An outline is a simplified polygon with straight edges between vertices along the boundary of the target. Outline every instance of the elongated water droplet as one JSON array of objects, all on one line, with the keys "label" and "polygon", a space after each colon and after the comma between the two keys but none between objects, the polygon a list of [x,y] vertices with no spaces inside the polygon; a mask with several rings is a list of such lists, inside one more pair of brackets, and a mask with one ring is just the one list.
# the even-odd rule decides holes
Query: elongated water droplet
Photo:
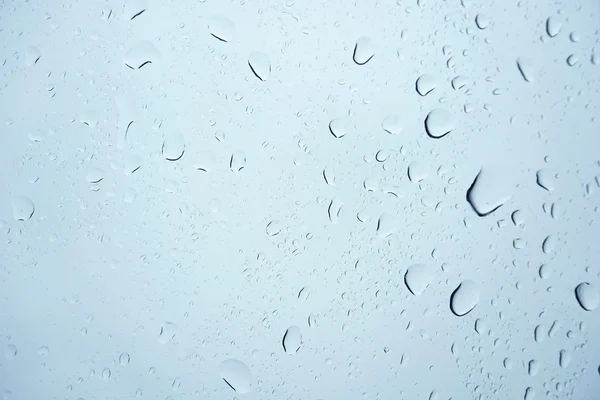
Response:
[{"label": "elongated water droplet", "polygon": [[239,172],[246,167],[246,157],[244,153],[240,151],[238,151],[233,153],[230,159],[230,170],[235,173]]},{"label": "elongated water droplet", "polygon": [[551,37],[553,37],[557,36],[560,32],[562,27],[562,23],[557,19],[554,17],[548,17],[546,21],[546,30],[547,34]]},{"label": "elongated water droplet", "polygon": [[359,65],[363,65],[367,63],[374,56],[375,52],[375,45],[373,41],[369,37],[363,36],[357,40],[354,48],[353,57],[355,63]]},{"label": "elongated water droplet", "polygon": [[526,82],[533,82],[535,78],[533,63],[528,57],[519,57],[517,60],[517,65],[520,72],[522,76]]},{"label": "elongated water droplet", "polygon": [[267,54],[260,51],[254,51],[250,53],[248,59],[248,63],[254,75],[262,81],[266,81],[270,78],[271,70],[271,65],[270,60]]},{"label": "elongated water droplet", "polygon": [[524,400],[534,400],[536,393],[536,391],[531,387],[527,387],[525,391],[524,398]]},{"label": "elongated water droplet", "polygon": [[297,326],[290,326],[286,331],[284,335],[282,340],[282,344],[284,351],[288,354],[295,354],[301,348],[302,342],[301,329]]},{"label": "elongated water droplet", "polygon": [[433,75],[425,74],[419,77],[416,82],[416,90],[421,96],[425,96],[431,92],[436,88],[437,83],[436,79]]},{"label": "elongated water droplet", "polygon": [[542,264],[539,268],[538,275],[539,273],[540,278],[545,279],[549,279],[551,276],[551,267],[546,264]]},{"label": "elongated water droplet", "polygon": [[536,176],[536,180],[538,185],[544,189],[548,191],[553,191],[555,188],[554,179],[553,175],[547,170],[545,169],[541,169],[537,171]]},{"label": "elongated water droplet", "polygon": [[377,227],[377,232],[378,236],[383,237],[387,237],[395,233],[396,227],[396,220],[391,214],[385,213],[379,217]]},{"label": "elongated water droplet", "polygon": [[331,222],[335,224],[338,222],[342,209],[343,203],[338,199],[333,199],[330,203],[328,209],[328,215]]},{"label": "elongated water droplet", "polygon": [[478,334],[482,335],[487,332],[488,329],[485,320],[478,318],[475,322],[475,330]]},{"label": "elongated water droplet", "polygon": [[179,133],[173,133],[165,136],[162,149],[162,153],[166,160],[171,161],[176,161],[180,159],[183,155],[185,150],[185,142],[183,134]]},{"label": "elongated water droplet", "polygon": [[41,57],[41,53],[39,49],[37,47],[33,46],[28,46],[25,52],[25,64],[28,68],[38,63]]},{"label": "elongated water droplet", "polygon": [[332,134],[335,138],[341,138],[347,134],[348,126],[348,122],[346,118],[342,117],[338,118],[335,118],[330,121],[329,125],[329,129]]},{"label": "elongated water droplet", "polygon": [[546,328],[545,326],[540,324],[541,325],[537,325],[534,330],[534,338],[535,342],[539,343],[543,341],[545,337],[545,332]]},{"label": "elongated water droplet", "polygon": [[471,280],[463,280],[452,294],[450,300],[450,306],[451,310],[455,315],[460,317],[466,315],[475,308],[479,301],[480,297],[480,290],[477,284]]},{"label": "elongated water droplet", "polygon": [[600,302],[600,293],[597,288],[593,285],[587,282],[582,282],[576,287],[575,292],[576,298],[578,302],[583,309],[587,311],[591,311],[595,310],[598,306]]},{"label": "elongated water droplet", "polygon": [[403,129],[403,125],[401,119],[398,115],[392,114],[394,115],[387,115],[382,122],[382,127],[387,133],[395,135],[401,133]]},{"label": "elongated water droplet", "polygon": [[91,168],[86,175],[86,181],[93,184],[98,183],[103,180],[105,172],[102,169],[98,168]]},{"label": "elongated water droplet", "polygon": [[555,236],[551,235],[548,235],[544,240],[542,244],[542,249],[544,254],[550,254],[554,250],[557,241]]},{"label": "elongated water droplet", "polygon": [[210,18],[208,26],[210,34],[217,39],[224,42],[230,42],[235,40],[236,35],[236,31],[234,23],[226,17],[215,15]]},{"label": "elongated water droplet", "polygon": [[433,273],[426,265],[422,264],[414,264],[409,267],[406,272],[404,277],[404,281],[407,287],[412,294],[416,296],[420,295],[430,284],[433,280]]},{"label": "elongated water droplet", "polygon": [[512,369],[513,365],[513,361],[509,358],[505,358],[503,361],[503,366],[508,370]]},{"label": "elongated water droplet", "polygon": [[568,367],[572,359],[572,355],[570,351],[563,349],[559,351],[559,363],[560,367],[564,368]]},{"label": "elongated water droplet", "polygon": [[425,120],[425,127],[428,135],[433,138],[438,139],[443,137],[450,133],[455,127],[451,113],[445,109],[438,108],[431,111],[428,115]]},{"label": "elongated water droplet", "polygon": [[299,291],[298,295],[298,299],[303,300],[301,301],[306,301],[309,297],[312,292],[312,290],[309,286],[305,286]]},{"label": "elongated water droplet", "polygon": [[129,364],[130,362],[130,356],[127,352],[123,352],[119,357],[119,363],[123,366],[125,366]]},{"label": "elongated water droplet", "polygon": [[488,215],[494,212],[510,199],[512,190],[512,185],[508,173],[498,166],[487,166],[480,170],[467,192],[466,198],[469,203],[478,216],[483,217]]},{"label": "elongated water droplet", "polygon": [[328,185],[333,186],[335,185],[335,175],[333,171],[329,168],[325,168],[323,171],[323,176],[325,181]]},{"label": "elongated water droplet", "polygon": [[540,363],[536,360],[530,360],[528,364],[528,374],[531,376],[536,376],[539,371],[540,365]]},{"label": "elongated water droplet", "polygon": [[229,359],[222,362],[219,367],[220,376],[223,380],[231,389],[240,394],[247,394],[250,390],[252,379],[252,375],[250,369],[242,362],[236,359]]},{"label": "elongated water droplet", "polygon": [[28,221],[33,215],[35,211],[35,207],[33,202],[30,198],[22,196],[18,196],[14,198],[12,203],[13,207],[13,216],[15,220],[20,221]]}]

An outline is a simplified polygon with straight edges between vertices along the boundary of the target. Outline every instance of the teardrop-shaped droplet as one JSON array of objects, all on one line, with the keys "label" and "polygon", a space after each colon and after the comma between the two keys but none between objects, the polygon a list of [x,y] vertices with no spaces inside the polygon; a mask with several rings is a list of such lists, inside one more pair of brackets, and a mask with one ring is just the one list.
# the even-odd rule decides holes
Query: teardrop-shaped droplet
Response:
[{"label": "teardrop-shaped droplet", "polygon": [[355,63],[359,65],[363,65],[367,63],[374,56],[375,52],[375,45],[373,41],[369,37],[363,36],[357,40],[354,50],[353,57]]},{"label": "teardrop-shaped droplet", "polygon": [[252,375],[250,369],[242,362],[236,359],[229,359],[222,362],[219,367],[220,376],[223,380],[231,389],[240,394],[248,393],[250,390],[252,379]]},{"label": "teardrop-shaped droplet", "polygon": [[431,111],[428,115],[425,120],[425,127],[428,135],[433,138],[437,139],[441,138],[445,136],[452,131],[455,127],[451,113],[445,109],[438,108]]},{"label": "teardrop-shaped droplet", "polygon": [[266,81],[270,78],[271,70],[271,64],[268,55],[260,51],[254,51],[250,53],[248,59],[248,63],[254,75],[262,81]]},{"label": "teardrop-shaped droplet", "polygon": [[519,57],[517,60],[517,65],[520,72],[522,76],[526,82],[533,82],[535,78],[533,63],[530,58],[526,57]]},{"label": "teardrop-shaped droplet", "polygon": [[302,342],[301,329],[297,326],[290,326],[286,331],[284,335],[282,340],[282,344],[284,351],[288,354],[295,354],[301,348]]},{"label": "teardrop-shaped droplet", "polygon": [[433,75],[428,74],[424,74],[419,77],[416,82],[416,90],[421,96],[425,96],[431,92],[435,89],[437,84],[436,79]]},{"label": "teardrop-shaped droplet", "polygon": [[562,26],[562,24],[557,18],[553,17],[548,17],[546,21],[546,30],[547,34],[551,37],[555,37],[556,36],[560,33]]},{"label": "teardrop-shaped droplet", "polygon": [[595,310],[598,306],[600,302],[600,293],[597,288],[593,285],[587,282],[582,282],[576,287],[575,292],[576,298],[578,302],[583,309],[587,311],[591,311]]},{"label": "teardrop-shaped droplet", "polygon": [[450,299],[450,307],[452,312],[457,316],[464,316],[474,309],[478,303],[480,298],[480,290],[478,285],[471,280],[464,280],[453,292]]},{"label": "teardrop-shaped droplet", "polygon": [[510,199],[512,191],[512,184],[510,179],[510,174],[506,172],[502,167],[493,165],[482,168],[467,191],[467,200],[478,216],[483,217],[489,215],[499,208]]},{"label": "teardrop-shaped droplet", "polygon": [[236,31],[235,26],[233,22],[227,18],[219,15],[216,15],[210,18],[208,26],[210,34],[217,39],[224,42],[230,42],[234,40],[236,35],[235,32]]},{"label": "teardrop-shaped droplet", "polygon": [[185,143],[184,136],[180,133],[173,133],[165,137],[163,144],[162,153],[166,160],[171,161],[176,161],[180,159],[183,155],[185,150]]},{"label": "teardrop-shaped droplet", "polygon": [[430,268],[423,264],[414,264],[409,267],[406,272],[404,277],[404,281],[407,287],[412,294],[416,296],[420,295],[430,284],[433,280],[433,274]]},{"label": "teardrop-shaped droplet", "polygon": [[22,196],[18,196],[14,198],[12,203],[13,207],[13,216],[15,220],[20,221],[27,221],[31,218],[35,211],[35,207],[33,202],[30,198]]}]

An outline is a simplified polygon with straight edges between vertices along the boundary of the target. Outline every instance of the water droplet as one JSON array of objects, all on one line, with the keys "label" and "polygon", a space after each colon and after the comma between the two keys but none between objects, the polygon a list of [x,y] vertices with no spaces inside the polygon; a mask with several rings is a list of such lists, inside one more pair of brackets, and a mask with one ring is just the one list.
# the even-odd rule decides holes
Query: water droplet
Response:
[{"label": "water droplet", "polygon": [[140,398],[142,396],[143,392],[143,390],[139,388],[138,388],[135,393],[135,397],[138,398]]},{"label": "water droplet", "polygon": [[478,318],[475,322],[475,330],[478,334],[483,335],[487,330],[488,329],[485,320]]},{"label": "water droplet", "polygon": [[359,65],[364,65],[374,56],[375,52],[375,45],[373,41],[369,37],[363,36],[357,40],[354,48],[353,57],[355,63]]},{"label": "water droplet", "polygon": [[35,207],[33,201],[27,197],[22,196],[18,196],[13,199],[13,216],[15,220],[20,221],[27,221],[31,218],[35,211]]},{"label": "water droplet", "polygon": [[554,37],[558,35],[561,30],[562,26],[562,23],[555,18],[553,17],[548,17],[546,21],[546,30],[547,34],[551,37]]},{"label": "water droplet", "polygon": [[559,363],[560,367],[565,368],[567,368],[571,362],[572,356],[570,351],[563,349],[559,351]]},{"label": "water droplet", "polygon": [[286,331],[284,335],[282,340],[282,344],[284,351],[288,354],[295,354],[300,348],[302,344],[302,340],[301,331],[298,326],[290,326]]},{"label": "water droplet", "polygon": [[89,183],[94,184],[98,183],[103,180],[105,172],[102,169],[98,168],[91,168],[86,175],[86,181]]},{"label": "water droplet", "polygon": [[246,157],[244,153],[240,151],[236,151],[238,152],[233,153],[230,159],[230,167],[231,171],[236,173],[241,171],[246,165]]},{"label": "water droplet", "polygon": [[348,122],[346,118],[342,117],[338,118],[335,118],[330,121],[329,125],[329,129],[333,136],[338,139],[343,137],[347,134],[348,128]]},{"label": "water droplet", "polygon": [[537,184],[544,189],[548,191],[551,191],[555,189],[554,178],[550,172],[545,169],[541,169],[537,171],[536,176]]},{"label": "water droplet", "polygon": [[527,387],[525,391],[524,398],[524,400],[532,400],[535,398],[536,392],[532,387]]},{"label": "water droplet", "polygon": [[140,156],[136,155],[130,155],[125,157],[124,162],[123,168],[124,172],[126,175],[130,175],[137,171],[141,166],[142,162],[142,158]]},{"label": "water droplet", "polygon": [[435,78],[433,75],[425,74],[419,77],[416,82],[416,90],[421,96],[425,96],[431,92],[436,88],[437,83]]},{"label": "water droplet", "polygon": [[343,204],[339,199],[333,199],[330,203],[328,209],[328,215],[331,222],[335,224],[338,222],[340,215],[342,210]]},{"label": "water droplet", "polygon": [[555,336],[560,326],[560,325],[559,321],[555,320],[548,331],[548,337],[551,338]]},{"label": "water droplet", "polygon": [[540,365],[540,363],[536,360],[530,360],[528,364],[528,374],[531,376],[536,376],[539,371]]},{"label": "water droplet", "polygon": [[127,352],[123,352],[119,357],[119,363],[123,366],[125,366],[129,364],[130,362],[130,356]]},{"label": "water droplet", "polygon": [[467,84],[467,79],[464,77],[459,75],[452,79],[451,84],[454,90],[459,90],[464,88]]},{"label": "water droplet", "polygon": [[28,46],[26,50],[24,60],[25,58],[25,66],[30,67],[36,64],[37,64],[41,57],[41,53],[39,49],[37,47],[33,46]]},{"label": "water droplet", "polygon": [[270,236],[274,236],[278,235],[281,231],[282,229],[282,225],[279,221],[275,220],[270,222],[269,222],[266,227],[266,233]]},{"label": "water droplet", "polygon": [[310,314],[307,320],[308,326],[312,328],[316,328],[318,325],[317,318],[314,314]]},{"label": "water droplet", "polygon": [[515,210],[511,215],[511,219],[514,225],[517,226],[521,226],[524,224],[525,220],[525,212],[522,210]]},{"label": "water droplet", "polygon": [[299,291],[298,295],[298,299],[303,300],[301,301],[306,301],[309,297],[312,292],[312,290],[310,287],[306,286]]},{"label": "water droplet", "polygon": [[160,53],[151,41],[143,40],[131,47],[125,55],[123,61],[127,67],[136,70],[155,62],[161,57]]},{"label": "water droplet", "polygon": [[172,133],[164,138],[162,150],[162,153],[165,159],[169,161],[176,161],[180,159],[183,155],[185,150],[185,142],[183,134],[179,133]]},{"label": "water droplet", "polygon": [[512,369],[513,365],[513,363],[511,359],[509,358],[505,358],[503,362],[503,366],[508,370]]},{"label": "water droplet", "polygon": [[408,176],[411,182],[416,183],[420,182],[426,178],[428,174],[425,163],[419,161],[415,161],[408,166]]},{"label": "water droplet", "polygon": [[511,185],[508,174],[504,170],[497,166],[489,166],[481,169],[474,180],[467,192],[466,198],[469,203],[478,216],[483,217],[491,214],[499,208],[511,198]]},{"label": "water droplet", "polygon": [[18,351],[16,346],[11,344],[10,344],[5,347],[5,351],[4,354],[6,359],[8,360],[12,360],[16,358],[17,354]]},{"label": "water droplet", "polygon": [[323,176],[325,180],[325,181],[328,185],[333,186],[335,185],[335,175],[333,171],[329,168],[325,168],[323,171]]},{"label": "water droplet", "polygon": [[271,64],[268,55],[260,51],[254,51],[249,54],[248,61],[249,66],[256,77],[262,81],[266,81],[270,78],[271,70]]},{"label": "water droplet", "polygon": [[455,127],[451,113],[445,109],[438,108],[431,111],[428,115],[425,120],[425,127],[428,135],[433,138],[437,139],[441,138],[445,136],[452,131]]},{"label": "water droplet", "polygon": [[557,241],[555,236],[551,235],[549,235],[543,240],[542,247],[543,253],[548,254],[550,254],[554,250]]},{"label": "water droplet", "polygon": [[534,338],[535,342],[539,343],[543,341],[545,337],[545,330],[546,330],[545,326],[540,324],[541,325],[537,325],[534,330]]},{"label": "water droplet", "polygon": [[108,368],[104,368],[102,371],[101,375],[104,380],[108,380],[111,376],[112,374],[110,369]]},{"label": "water droplet", "polygon": [[208,26],[210,34],[217,39],[224,42],[230,42],[235,40],[236,32],[235,26],[232,21],[222,16],[216,15],[211,17]]},{"label": "water droplet", "polygon": [[579,63],[579,58],[576,54],[572,54],[567,57],[566,61],[569,66],[572,67]]},{"label": "water droplet", "polygon": [[205,149],[199,151],[196,157],[197,162],[193,165],[198,171],[208,172],[212,171],[216,163],[216,158],[213,152],[209,150]]},{"label": "water droplet", "polygon": [[477,284],[471,280],[463,280],[451,295],[450,304],[451,311],[457,316],[461,317],[467,314],[475,308],[479,301],[480,297],[480,290]]},{"label": "water droplet", "polygon": [[404,281],[407,287],[412,294],[416,296],[420,295],[430,284],[433,280],[433,274],[430,268],[423,264],[412,264],[407,270],[404,277]]},{"label": "water droplet", "polygon": [[593,285],[587,282],[582,282],[576,287],[575,292],[576,298],[582,308],[587,311],[591,311],[595,310],[598,306],[600,302],[600,293],[597,288]]},{"label": "water droplet", "polygon": [[526,82],[533,82],[535,78],[533,63],[529,58],[525,57],[521,57],[517,59],[517,65],[520,72],[522,76]]},{"label": "water droplet", "polygon": [[553,219],[559,219],[563,214],[564,213],[563,208],[560,203],[556,202],[552,204],[551,209],[551,215]]},{"label": "water droplet", "polygon": [[481,13],[476,15],[475,21],[478,28],[484,30],[482,29],[486,29],[489,25],[490,21],[489,17],[487,17],[487,15]]},{"label": "water droplet", "polygon": [[48,347],[46,346],[42,346],[38,349],[38,353],[41,357],[42,356],[48,355],[50,351]]},{"label": "water droplet", "polygon": [[377,230],[377,234],[381,237],[388,237],[393,234],[396,230],[396,222],[395,217],[388,213],[384,213],[378,218]]},{"label": "water droplet", "polygon": [[401,133],[403,129],[403,125],[399,116],[394,114],[386,116],[382,122],[382,127],[387,133],[395,135]]},{"label": "water droplet", "polygon": [[158,339],[159,343],[164,344],[168,343],[176,336],[178,329],[177,325],[175,323],[169,322],[164,322],[161,327],[160,330]]},{"label": "water droplet", "polygon": [[546,264],[542,264],[539,268],[539,271],[538,271],[540,278],[545,279],[549,279],[551,276],[551,267]]},{"label": "water droplet", "polygon": [[252,380],[252,375],[249,368],[242,362],[236,359],[229,359],[222,362],[219,367],[220,375],[223,380],[231,389],[240,394],[245,394],[249,392]]}]

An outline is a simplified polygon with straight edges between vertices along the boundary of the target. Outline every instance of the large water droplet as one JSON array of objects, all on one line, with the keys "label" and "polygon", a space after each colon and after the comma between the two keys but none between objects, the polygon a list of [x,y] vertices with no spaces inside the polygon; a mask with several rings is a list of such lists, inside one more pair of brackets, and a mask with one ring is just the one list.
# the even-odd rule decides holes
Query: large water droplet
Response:
[{"label": "large water droplet", "polygon": [[547,34],[551,37],[553,37],[557,36],[560,32],[562,27],[562,23],[557,19],[553,17],[548,17],[546,21],[546,30]]},{"label": "large water droplet", "polygon": [[214,37],[221,41],[226,42],[230,42],[235,40],[235,26],[231,20],[222,16],[216,15],[210,18],[208,26],[210,34]]},{"label": "large water droplet", "polygon": [[288,354],[295,354],[300,348],[302,344],[302,340],[301,331],[298,326],[290,326],[286,331],[284,335],[282,340],[282,344],[284,351]]},{"label": "large water droplet", "polygon": [[144,40],[137,43],[129,49],[125,55],[123,60],[126,65],[130,68],[136,70],[140,69],[145,66],[152,63],[157,61],[160,57],[160,52],[156,48],[152,42]]},{"label": "large water droplet", "polygon": [[423,264],[414,264],[409,267],[406,272],[404,277],[404,281],[407,287],[412,294],[416,296],[421,294],[430,284],[433,280],[433,274],[430,268]]},{"label": "large water droplet", "polygon": [[254,75],[262,81],[265,81],[269,79],[271,72],[271,64],[268,55],[263,52],[259,51],[254,51],[250,53],[248,59],[248,63]]},{"label": "large water droplet", "polygon": [[12,203],[13,207],[13,216],[15,220],[20,221],[27,221],[31,218],[35,211],[35,207],[33,202],[30,198],[22,196],[18,196],[14,198]]},{"label": "large water droplet", "polygon": [[450,307],[452,312],[457,316],[464,316],[474,309],[478,303],[480,298],[480,290],[477,284],[471,280],[463,280],[460,284],[453,292],[450,299]]},{"label": "large water droplet", "polygon": [[183,134],[179,133],[173,133],[166,136],[165,137],[163,142],[162,153],[165,159],[171,161],[176,161],[180,159],[183,155],[185,150],[185,142]]},{"label": "large water droplet", "polygon": [[509,200],[511,196],[512,186],[507,173],[503,169],[498,166],[487,166],[480,170],[467,192],[466,198],[469,203],[478,216],[483,217],[492,213],[502,206],[505,202]]},{"label": "large water droplet", "polygon": [[361,65],[365,64],[374,56],[375,52],[375,45],[373,41],[369,37],[363,36],[357,40],[354,50],[353,54],[353,58],[356,64]]},{"label": "large water droplet", "polygon": [[341,138],[347,134],[348,128],[348,122],[346,118],[342,117],[338,118],[335,118],[330,121],[329,125],[329,129],[333,136],[337,138]]},{"label": "large water droplet", "polygon": [[438,108],[431,111],[428,115],[425,120],[425,127],[428,135],[433,138],[437,139],[441,138],[445,136],[452,131],[455,127],[451,113],[445,109]]},{"label": "large water droplet", "polygon": [[520,72],[522,76],[526,82],[533,82],[535,78],[533,63],[530,58],[526,57],[521,57],[517,59],[517,65]]},{"label": "large water droplet", "polygon": [[600,302],[600,293],[597,288],[593,285],[587,282],[582,282],[576,287],[575,292],[576,298],[582,308],[587,311],[591,311],[595,310],[598,306]]},{"label": "large water droplet", "polygon": [[425,96],[431,92],[436,88],[437,83],[435,78],[433,75],[425,74],[419,77],[416,82],[416,90],[421,96]]},{"label": "large water droplet", "polygon": [[223,380],[231,389],[240,394],[249,393],[252,380],[252,375],[248,367],[242,362],[236,359],[229,359],[222,362],[219,367],[220,375]]},{"label": "large water droplet", "polygon": [[388,213],[384,213],[378,218],[377,230],[377,234],[381,237],[387,237],[395,233],[396,229],[396,221],[395,217]]},{"label": "large water droplet", "polygon": [[394,135],[401,133],[403,129],[403,125],[401,120],[398,115],[392,114],[394,115],[387,115],[382,122],[382,128],[387,132]]},{"label": "large water droplet", "polygon": [[484,14],[481,13],[476,15],[475,21],[478,28],[484,30],[482,29],[486,29],[490,25],[490,20],[488,16]]}]

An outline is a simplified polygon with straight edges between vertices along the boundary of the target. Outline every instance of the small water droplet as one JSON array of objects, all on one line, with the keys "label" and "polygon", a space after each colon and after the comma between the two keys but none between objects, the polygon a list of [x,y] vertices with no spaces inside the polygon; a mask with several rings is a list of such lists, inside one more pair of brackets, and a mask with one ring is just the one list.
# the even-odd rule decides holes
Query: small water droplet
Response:
[{"label": "small water droplet", "polygon": [[248,63],[254,75],[262,81],[266,81],[270,78],[271,70],[271,65],[270,60],[267,54],[260,51],[254,51],[250,53],[248,59]]},{"label": "small water droplet", "polygon": [[533,82],[535,78],[533,63],[530,58],[526,57],[519,57],[517,60],[517,65],[520,72],[522,76],[526,82]]},{"label": "small water droplet", "polygon": [[126,352],[124,352],[120,354],[119,359],[119,363],[123,366],[125,366],[129,364],[130,362],[130,355]]},{"label": "small water droplet", "polygon": [[595,310],[598,306],[600,302],[600,293],[597,288],[593,285],[587,282],[582,282],[576,287],[575,292],[576,298],[578,302],[583,309],[587,311],[591,311]]},{"label": "small water droplet", "polygon": [[16,346],[11,344],[9,344],[5,347],[5,351],[4,354],[6,359],[9,360],[13,360],[16,358],[17,354],[18,351]]},{"label": "small water droplet", "polygon": [[161,327],[160,330],[158,339],[159,343],[164,344],[168,343],[176,336],[178,329],[177,325],[175,323],[169,322],[164,322]]},{"label": "small water droplet", "polygon": [[424,74],[419,77],[416,82],[416,90],[421,96],[425,96],[431,92],[436,88],[437,83],[436,78],[432,75],[428,74]]},{"label": "small water droplet", "polygon": [[343,137],[347,134],[348,128],[348,122],[346,118],[342,117],[338,118],[335,118],[330,121],[329,125],[329,129],[333,136],[338,139]]},{"label": "small water droplet", "polygon": [[420,295],[430,284],[433,280],[433,274],[430,268],[423,264],[412,264],[407,270],[404,277],[404,281],[407,287],[412,294],[416,296]]},{"label": "small water droplet", "polygon": [[431,111],[428,115],[425,120],[425,126],[427,134],[431,137],[437,139],[441,138],[445,136],[451,132],[455,127],[451,113],[445,109],[438,108]]},{"label": "small water droplet", "polygon": [[475,308],[479,301],[480,297],[480,291],[479,286],[472,281],[467,279],[462,281],[452,294],[450,300],[450,306],[451,310],[455,315],[460,317],[466,315]]},{"label": "small water droplet", "polygon": [[382,128],[390,134],[395,135],[401,133],[403,129],[403,125],[401,119],[398,115],[393,114],[386,116],[382,122]]},{"label": "small water droplet", "polygon": [[284,351],[288,354],[294,354],[299,351],[300,347],[301,347],[302,343],[301,329],[297,326],[290,326],[286,331],[284,335],[282,340],[282,344]]},{"label": "small water droplet", "polygon": [[162,153],[165,159],[169,161],[176,161],[180,159],[183,155],[185,151],[185,142],[183,134],[179,133],[173,133],[166,136],[163,142]]},{"label": "small water droplet", "polygon": [[374,42],[369,37],[363,36],[358,39],[355,45],[353,55],[354,62],[359,65],[363,65],[372,59],[376,51]]},{"label": "small water droplet", "polygon": [[252,379],[252,375],[250,369],[242,362],[236,359],[229,359],[222,362],[219,367],[220,375],[223,380],[231,389],[240,394],[247,394],[250,390]]},{"label": "small water droplet", "polygon": [[281,231],[283,226],[282,226],[281,222],[277,221],[278,220],[274,220],[270,222],[269,222],[266,227],[266,233],[270,236],[274,236],[278,235]]},{"label": "small water droplet", "polygon": [[28,221],[33,215],[35,211],[35,207],[33,202],[30,198],[23,196],[18,196],[14,198],[12,203],[13,207],[13,216],[15,220],[20,221]]},{"label": "small water droplet", "polygon": [[230,42],[235,40],[236,32],[235,26],[233,22],[227,18],[219,15],[215,15],[210,18],[208,26],[210,34],[217,39],[223,42]]},{"label": "small water droplet", "polygon": [[246,167],[246,157],[244,153],[240,151],[236,151],[238,152],[233,153],[230,159],[230,170],[235,173],[239,172]]},{"label": "small water droplet", "polygon": [[86,181],[89,183],[94,184],[98,183],[103,180],[105,172],[102,169],[98,168],[91,168],[86,175]]},{"label": "small water droplet", "polygon": [[562,27],[562,23],[557,19],[554,17],[548,17],[546,21],[546,30],[547,34],[551,37],[553,37],[557,36],[560,32]]},{"label": "small water droplet", "polygon": [[108,380],[111,376],[112,374],[110,369],[108,368],[104,368],[102,371],[101,375],[104,380]]},{"label": "small water droplet", "polygon": [[474,180],[467,192],[467,200],[479,217],[483,217],[489,215],[498,209],[511,198],[511,185],[508,174],[503,169],[498,166],[489,166],[481,169]]},{"label": "small water droplet", "polygon": [[339,199],[333,199],[330,203],[328,209],[328,213],[329,219],[332,223],[336,224],[339,220],[340,215],[342,210],[343,204]]}]

